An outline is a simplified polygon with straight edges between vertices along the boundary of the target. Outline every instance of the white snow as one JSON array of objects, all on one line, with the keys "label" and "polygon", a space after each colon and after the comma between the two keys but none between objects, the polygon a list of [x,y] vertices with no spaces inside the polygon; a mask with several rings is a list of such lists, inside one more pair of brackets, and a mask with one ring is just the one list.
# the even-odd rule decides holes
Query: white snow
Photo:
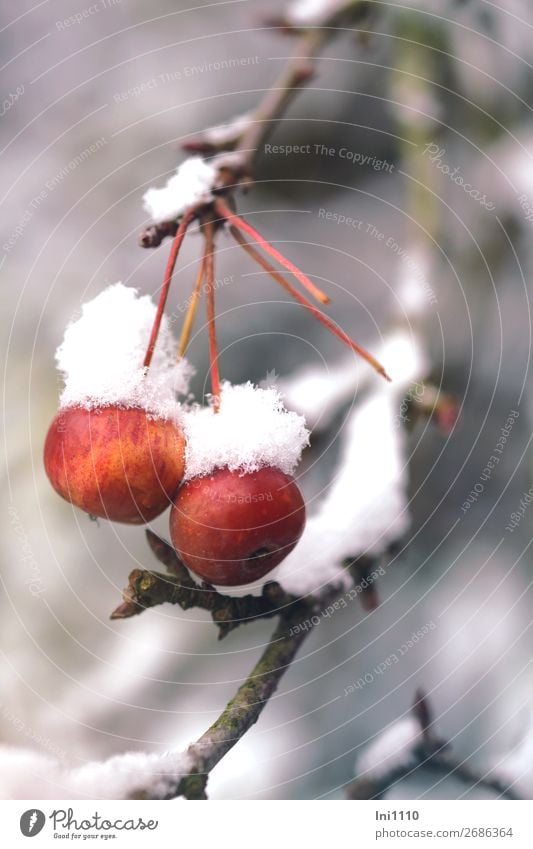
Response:
[{"label": "white snow", "polygon": [[406,716],[389,726],[370,743],[356,761],[356,776],[379,781],[397,768],[408,766],[414,762],[414,749],[422,740],[422,730],[420,724],[414,716]]},{"label": "white snow", "polygon": [[525,799],[531,799],[533,795],[533,711],[530,711],[522,737],[516,746],[504,758],[500,756],[492,772],[491,776],[498,778],[501,782],[513,788],[515,792]]},{"label": "white snow", "polygon": [[[355,397],[357,392],[374,385],[378,390],[385,389],[383,378],[368,368],[367,363],[350,356],[327,370],[307,367],[296,373],[290,378],[278,382],[278,386],[288,406],[304,416],[308,425],[313,431],[327,429],[341,406]],[[414,329],[406,325],[392,330],[376,353],[377,359],[383,363],[392,380],[391,392],[401,394],[411,382],[418,379],[426,373],[428,366]]]},{"label": "white snow", "polygon": [[363,554],[376,555],[384,551],[389,544],[402,536],[409,526],[404,429],[398,426],[398,397],[390,386],[372,394],[351,413],[345,427],[341,454],[336,475],[316,514],[310,517],[298,545],[269,577],[280,582],[287,591],[299,595],[311,594],[330,583],[348,587],[351,580],[341,567],[343,559]]},{"label": "white snow", "polygon": [[187,208],[198,203],[209,203],[213,198],[212,191],[217,179],[217,169],[200,157],[196,156],[187,159],[177,168],[176,172],[167,182],[164,188],[149,188],[143,196],[143,205],[155,224],[175,219],[182,215]]},{"label": "white snow", "polygon": [[212,406],[205,407],[195,406],[183,414],[182,425],[187,439],[185,480],[210,474],[214,469],[224,467],[243,472],[251,472],[265,466],[273,466],[288,474],[293,473],[300,459],[303,448],[307,445],[309,436],[303,417],[285,409],[280,392],[274,388],[259,389],[250,382],[235,386],[225,381],[221,388],[220,409],[216,414]]},{"label": "white snow", "polygon": [[208,143],[222,147],[227,144],[232,144],[248,129],[253,122],[255,117],[255,112],[248,112],[238,115],[227,122],[210,127],[200,135]]},{"label": "white snow", "polygon": [[139,296],[137,290],[118,283],[107,288],[95,298],[82,306],[82,316],[67,327],[63,341],[56,353],[57,366],[64,376],[65,386],[60,398],[61,408],[77,405],[90,409],[117,404],[127,407],[138,406],[161,418],[178,418],[179,409],[175,394],[186,394],[193,369],[186,360],[176,361],[176,344],[172,336],[167,318],[163,318],[151,365],[146,375],[143,362],[156,310],[149,295]]},{"label": "white snow", "polygon": [[346,0],[293,0],[288,6],[285,13],[285,18],[289,24],[296,27],[319,26],[347,5]]},{"label": "white snow", "polygon": [[91,762],[73,769],[64,763],[32,750],[2,745],[0,749],[0,798],[5,799],[81,799],[85,798],[104,799],[127,799],[140,790],[144,790],[152,798],[164,798],[175,785],[180,776],[187,774],[191,768],[191,761],[188,753],[147,754],[140,752],[125,753],[101,762]]},{"label": "white snow", "polygon": [[367,397],[357,403],[349,414],[343,431],[341,454],[336,474],[316,513],[308,518],[305,530],[297,546],[268,577],[281,583],[286,590],[297,595],[313,594],[327,584],[349,587],[351,580],[341,566],[343,559],[366,554],[377,556],[407,531],[410,522],[407,491],[408,477],[404,430],[401,426],[400,409],[407,388],[427,372],[427,361],[414,333],[408,328],[397,328],[384,342],[380,356],[392,378],[392,384],[386,384],[382,378],[364,372],[364,381],[358,364],[352,362],[352,379],[348,363],[330,371],[326,377],[319,373],[308,372],[302,392],[297,381],[283,386],[291,405],[315,425],[329,423],[341,404],[353,397],[359,380],[368,387]]}]

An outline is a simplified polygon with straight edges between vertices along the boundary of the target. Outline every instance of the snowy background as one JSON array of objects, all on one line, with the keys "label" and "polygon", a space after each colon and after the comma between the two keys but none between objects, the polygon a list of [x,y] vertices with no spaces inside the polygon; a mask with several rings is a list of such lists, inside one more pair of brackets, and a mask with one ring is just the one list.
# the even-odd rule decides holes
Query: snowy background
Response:
[{"label": "snowy background", "polygon": [[[268,141],[273,145],[310,145],[308,154],[260,153],[254,187],[238,208],[334,299],[328,311],[352,336],[375,352],[388,351],[391,375],[402,362],[385,342],[399,324],[423,344],[433,382],[460,398],[461,416],[451,435],[420,421],[407,436],[404,459],[412,524],[405,545],[379,581],[380,608],[367,614],[356,600],[319,623],[256,726],[211,774],[211,798],[340,798],[359,755],[372,768],[372,741],[408,712],[417,686],[429,693],[440,732],[472,767],[506,770],[522,794],[533,799],[531,764],[532,653],[531,523],[533,509],[523,500],[531,485],[530,277],[533,216],[532,11],[527,0],[509,2],[420,0],[409,15],[394,3],[376,4],[371,38],[363,43],[348,31],[328,44],[316,75]],[[149,186],[164,184],[181,160],[180,139],[253,109],[261,92],[274,81],[291,49],[291,39],[263,26],[260,0],[198,4],[104,0],[92,5],[45,1],[4,9],[0,35],[2,65],[0,274],[2,278],[3,412],[0,658],[0,796],[28,791],[28,774],[61,797],[61,776],[43,760],[51,756],[67,771],[122,752],[180,750],[212,722],[255,662],[273,626],[268,621],[236,630],[221,645],[204,613],[161,606],[129,621],[109,622],[131,568],[155,566],[140,529],[95,522],[61,501],[48,485],[42,465],[43,441],[61,389],[53,359],[67,323],[80,315],[81,305],[118,280],[155,297],[161,284],[168,246],[146,251],[137,246],[137,233],[147,221],[141,200]],[[341,346],[261,273],[229,239],[221,239],[217,272],[222,375],[233,382],[277,380],[316,432],[299,477],[312,514],[331,481],[351,419],[351,405],[365,404],[365,378]],[[373,475],[383,476],[387,451],[369,453],[386,415],[379,403],[357,436],[349,465],[354,502],[359,504]],[[193,284],[201,239],[192,236],[184,246],[168,303],[176,332]],[[456,798],[466,786],[419,773],[394,789],[395,797]],[[189,353],[198,371],[193,388],[199,398],[207,388],[207,333],[200,322]],[[427,280],[422,313],[408,304],[406,284],[411,276]],[[496,468],[485,471],[513,411],[517,412]],[[426,633],[394,663],[386,663],[419,629]],[[153,529],[167,537],[166,516],[155,521]],[[34,749],[26,761],[6,746]],[[372,520],[390,505],[377,499]],[[461,173],[471,193],[449,178]],[[418,200],[416,185],[430,187]]]}]

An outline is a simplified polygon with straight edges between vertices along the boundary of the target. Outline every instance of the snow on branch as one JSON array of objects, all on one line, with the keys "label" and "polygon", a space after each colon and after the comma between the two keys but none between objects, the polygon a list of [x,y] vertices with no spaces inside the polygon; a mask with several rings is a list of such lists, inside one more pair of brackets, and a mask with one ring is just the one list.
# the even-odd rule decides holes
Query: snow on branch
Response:
[{"label": "snow on branch", "polygon": [[173,792],[179,780],[190,772],[192,760],[187,753],[179,754],[169,753],[160,755],[135,752],[122,754],[101,762],[90,762],[80,767],[70,768],[62,762],[31,750],[7,746],[0,746],[0,794],[3,799],[82,799],[86,798],[103,799],[114,799],[145,798],[163,799]]},{"label": "snow on branch", "polygon": [[330,25],[341,20],[346,22],[357,21],[361,16],[368,13],[370,4],[361,0],[292,0],[285,9],[282,22],[287,26],[296,28],[317,27]]},{"label": "snow on branch", "polygon": [[400,717],[378,734],[374,738],[357,758],[355,765],[355,779],[345,788],[348,798],[356,800],[381,798],[399,782],[413,775],[417,770],[424,769],[437,774],[442,778],[455,777],[470,787],[484,787],[500,797],[511,799],[517,798],[512,787],[512,783],[503,775],[497,775],[472,768],[467,761],[453,754],[449,743],[438,736],[435,732],[432,708],[425,694],[417,690],[411,711]]},{"label": "snow on branch", "polygon": [[207,204],[213,200],[212,192],[218,177],[218,170],[199,156],[188,158],[177,168],[176,172],[167,182],[164,188],[149,188],[143,197],[144,207],[155,224],[178,218],[190,207],[200,204]]}]

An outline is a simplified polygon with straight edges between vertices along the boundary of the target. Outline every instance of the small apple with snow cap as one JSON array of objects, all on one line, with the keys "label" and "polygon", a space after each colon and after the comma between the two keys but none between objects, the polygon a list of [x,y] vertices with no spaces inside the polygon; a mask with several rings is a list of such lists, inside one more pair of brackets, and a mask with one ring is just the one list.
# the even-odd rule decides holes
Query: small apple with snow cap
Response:
[{"label": "small apple with snow cap", "polygon": [[275,568],[296,545],[305,527],[305,506],[299,487],[291,475],[308,440],[308,433],[302,417],[284,409],[279,393],[274,389],[259,389],[250,384],[235,386],[223,383],[218,413],[212,408],[197,408],[185,414],[183,420],[186,437],[186,471],[185,480],[174,501],[170,516],[170,532],[172,541],[183,562],[197,575],[209,583],[220,586],[236,586],[258,581]]},{"label": "small apple with snow cap", "polygon": [[82,317],[67,328],[64,340],[56,355],[59,367],[65,376],[65,388],[62,394],[60,408],[48,431],[44,451],[45,469],[54,489],[65,499],[92,515],[120,522],[139,524],[152,520],[169,506],[183,478],[185,440],[180,421],[180,408],[176,401],[176,391],[186,391],[187,365],[176,366],[171,335],[166,322],[161,329],[160,343],[148,373],[143,366],[144,350],[156,308],[147,296],[138,298],[135,290],[116,284],[83,307]]}]

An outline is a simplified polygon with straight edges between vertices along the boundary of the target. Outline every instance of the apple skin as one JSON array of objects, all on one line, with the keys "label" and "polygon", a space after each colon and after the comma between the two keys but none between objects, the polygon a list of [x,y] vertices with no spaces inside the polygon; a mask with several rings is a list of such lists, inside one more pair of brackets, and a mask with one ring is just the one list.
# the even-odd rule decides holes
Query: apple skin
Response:
[{"label": "apple skin", "polygon": [[173,544],[185,565],[206,582],[221,586],[235,586],[251,583],[262,578],[283,560],[296,545],[304,529],[306,516],[305,506],[300,490],[292,477],[273,467],[264,467],[256,472],[243,474],[226,468],[217,469],[209,476],[196,478],[182,485],[174,501],[170,516],[170,533]]},{"label": "apple skin", "polygon": [[151,418],[145,410],[138,407],[128,408],[113,405],[91,410],[75,406],[60,409],[49,428],[44,447],[44,463],[47,474],[53,487],[63,498],[92,515],[127,524],[141,524],[151,521],[168,507],[183,478],[185,438],[179,427],[170,420]]}]

